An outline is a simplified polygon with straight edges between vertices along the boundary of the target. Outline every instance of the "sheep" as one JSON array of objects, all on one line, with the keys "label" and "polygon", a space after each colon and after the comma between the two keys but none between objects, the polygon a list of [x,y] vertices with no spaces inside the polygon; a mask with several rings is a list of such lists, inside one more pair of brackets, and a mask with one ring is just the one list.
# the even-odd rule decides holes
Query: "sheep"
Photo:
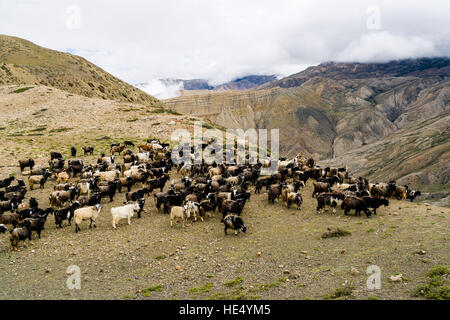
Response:
[{"label": "sheep", "polygon": [[119,207],[111,208],[112,222],[112,226],[115,230],[116,229],[116,225],[119,223],[120,219],[124,219],[127,218],[128,220],[128,225],[132,224],[131,223],[131,218],[136,212],[140,211],[140,208],[139,203],[131,203],[133,204],[128,204],[124,206]]},{"label": "sheep", "polygon": [[391,197],[393,193],[396,189],[397,187],[396,183],[392,181],[393,182],[385,183],[381,183],[374,185],[370,188],[370,192],[372,196],[380,198],[383,197],[383,198],[387,198]]},{"label": "sheep", "polygon": [[79,226],[82,221],[90,219],[90,223],[89,228],[91,228],[93,223],[95,229],[96,227],[95,220],[96,220],[100,213],[102,209],[102,205],[101,204],[97,204],[91,207],[82,208],[75,210],[74,214],[75,228],[75,232],[81,231],[80,227]]},{"label": "sheep", "polygon": [[314,189],[312,196],[314,198],[315,196],[320,194],[323,193],[331,192],[331,187],[329,183],[325,182],[315,182],[317,183],[313,183]]},{"label": "sheep", "polygon": [[149,190],[150,188],[150,192],[151,192],[155,189],[157,189],[159,188],[162,193],[164,187],[166,183],[169,179],[169,175],[168,174],[164,174],[161,178],[154,179],[146,181],[146,185]]},{"label": "sheep", "polygon": [[71,183],[61,183],[63,184],[58,184],[53,187],[54,191],[67,191],[71,188],[69,187],[73,187],[75,186]]},{"label": "sheep", "polygon": [[174,222],[178,223],[180,220],[182,223],[182,227],[183,229],[185,225],[185,221],[190,218],[190,213],[186,205],[183,207],[179,206],[175,206],[171,208],[170,215],[170,225],[172,228]]},{"label": "sheep", "polygon": [[18,251],[18,245],[20,241],[24,241],[28,238],[31,245],[32,241],[31,237],[32,233],[31,228],[31,222],[27,220],[25,220],[21,228],[15,228],[11,231],[10,238],[11,246],[14,251]]},{"label": "sheep", "polygon": [[70,149],[71,155],[72,157],[76,157],[77,150],[76,149],[73,145]]},{"label": "sheep", "polygon": [[138,161],[144,162],[149,160],[150,158],[150,153],[148,152],[140,152],[136,154],[136,159],[137,157]]},{"label": "sheep", "polygon": [[7,200],[11,200],[15,199],[17,202],[21,202],[24,198],[27,191],[26,187],[24,186],[19,188],[19,190],[15,192],[10,192],[4,193],[3,197]]},{"label": "sheep", "polygon": [[409,190],[408,186],[397,186],[393,192],[392,193],[392,197],[397,199],[398,200],[403,200],[407,198],[408,190]]},{"label": "sheep", "polygon": [[48,172],[47,172],[43,175],[34,175],[29,177],[28,181],[30,190],[33,190],[35,184],[39,184],[41,189],[44,189],[45,181],[46,183],[47,179],[52,175]]}]

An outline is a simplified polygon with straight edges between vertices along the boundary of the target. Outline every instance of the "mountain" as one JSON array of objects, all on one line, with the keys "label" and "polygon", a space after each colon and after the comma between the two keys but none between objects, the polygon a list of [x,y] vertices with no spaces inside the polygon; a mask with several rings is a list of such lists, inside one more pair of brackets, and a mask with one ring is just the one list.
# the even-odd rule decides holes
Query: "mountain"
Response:
[{"label": "mountain", "polygon": [[449,147],[449,126],[450,84],[448,76],[450,72],[450,58],[425,58],[379,63],[327,63],[312,67],[291,76],[264,84],[254,89],[240,92],[236,91],[211,92],[207,94],[183,96],[163,101],[168,107],[178,112],[200,116],[228,128],[255,128],[280,129],[280,153],[293,157],[299,152],[330,162],[345,164],[354,172],[364,174],[375,181],[384,181],[391,178],[408,182],[411,186],[434,192],[441,191],[450,192]]},{"label": "mountain", "polygon": [[81,57],[41,47],[29,41],[15,37],[0,35],[0,85],[7,85],[20,84],[49,86],[84,96],[140,103],[148,105],[156,103],[156,99],[148,94],[115,77]]},{"label": "mountain", "polygon": [[246,90],[251,89],[269,82],[275,81],[278,78],[274,75],[251,75],[240,78],[238,78],[227,83],[215,86],[214,90],[224,91],[222,90]]}]

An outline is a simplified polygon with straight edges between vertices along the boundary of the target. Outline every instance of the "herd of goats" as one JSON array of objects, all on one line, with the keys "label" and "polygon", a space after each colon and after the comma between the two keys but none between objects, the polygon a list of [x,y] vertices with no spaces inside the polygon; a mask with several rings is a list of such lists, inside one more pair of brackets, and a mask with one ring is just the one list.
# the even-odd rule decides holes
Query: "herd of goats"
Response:
[{"label": "herd of goats", "polygon": [[[137,147],[130,141],[111,145],[110,156],[101,155],[96,164],[85,164],[82,159],[71,159],[66,162],[61,153],[53,151],[47,168],[36,167],[33,158],[19,161],[22,176],[28,176],[28,188],[32,190],[38,187],[43,189],[48,179],[55,179],[54,191],[49,194],[50,207],[43,209],[35,198],[24,201],[27,190],[25,182],[20,178],[14,186],[14,174],[0,181],[0,202],[0,233],[6,233],[10,227],[10,240],[12,249],[17,250],[20,241],[31,240],[33,230],[40,237],[48,216],[53,214],[56,228],[62,228],[66,219],[70,226],[73,219],[76,232],[80,231],[81,221],[90,221],[89,228],[96,227],[95,222],[102,209],[102,200],[113,202],[115,196],[126,188],[124,205],[111,208],[112,227],[116,228],[120,219],[127,219],[128,225],[135,214],[140,218],[147,198],[152,193],[158,212],[162,211],[170,216],[170,225],[181,222],[182,228],[191,217],[194,221],[213,216],[217,209],[222,214],[225,235],[228,229],[234,230],[236,234],[248,230],[241,217],[245,204],[250,198],[249,186],[253,186],[256,194],[265,188],[270,205],[281,198],[287,209],[293,205],[300,209],[303,202],[302,191],[309,179],[314,180],[312,197],[317,199],[317,214],[326,207],[331,207],[334,213],[339,205],[347,216],[352,209],[357,216],[363,211],[368,217],[381,206],[389,206],[389,198],[414,200],[421,193],[394,182],[371,184],[365,177],[352,178],[346,168],[322,168],[316,165],[314,159],[307,159],[300,154],[292,159],[281,158],[278,162],[278,171],[267,174],[263,174],[270,163],[267,159],[258,160],[257,164],[231,165],[209,163],[173,165],[170,146],[150,138],[147,143]],[[172,169],[176,170],[182,178],[172,179],[169,188],[164,189],[169,180]],[[93,155],[94,147],[83,147],[84,155]],[[73,158],[77,155],[76,147],[71,147],[70,151]],[[116,154],[122,157],[122,163],[117,163]]]}]

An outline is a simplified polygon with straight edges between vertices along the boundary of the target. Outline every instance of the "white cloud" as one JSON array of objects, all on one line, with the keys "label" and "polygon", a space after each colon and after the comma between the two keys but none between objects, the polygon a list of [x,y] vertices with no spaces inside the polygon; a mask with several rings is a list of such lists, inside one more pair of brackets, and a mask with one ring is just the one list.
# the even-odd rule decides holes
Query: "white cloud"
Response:
[{"label": "white cloud", "polygon": [[[328,0],[244,0],[150,0],[146,1],[134,0],[121,1],[115,0],[0,0],[0,33],[22,37],[49,48],[65,51],[70,49],[118,77],[131,83],[147,82],[151,79],[170,78],[205,78],[215,85],[248,74],[277,74],[286,75],[298,72],[306,66],[336,59],[366,61],[379,61],[411,56],[430,55],[450,55],[450,8],[446,0],[410,1],[372,0],[351,0],[343,2]],[[373,5],[380,7],[380,30],[369,30],[366,23],[370,17],[366,9]],[[67,9],[74,5],[80,7],[80,18],[68,16]],[[67,20],[80,22],[76,28],[67,28]]]},{"label": "white cloud", "polygon": [[166,99],[178,96],[180,95],[180,90],[183,90],[183,82],[174,82],[166,81],[164,82],[158,79],[153,79],[148,82],[142,85],[137,85],[137,87],[159,99]]},{"label": "white cloud", "polygon": [[350,43],[342,52],[337,55],[336,61],[351,62],[355,61],[362,62],[380,62],[390,60],[403,59],[430,56],[435,56],[437,53],[434,43],[429,40],[414,36],[413,37],[395,36],[386,31],[363,34],[359,39]]}]

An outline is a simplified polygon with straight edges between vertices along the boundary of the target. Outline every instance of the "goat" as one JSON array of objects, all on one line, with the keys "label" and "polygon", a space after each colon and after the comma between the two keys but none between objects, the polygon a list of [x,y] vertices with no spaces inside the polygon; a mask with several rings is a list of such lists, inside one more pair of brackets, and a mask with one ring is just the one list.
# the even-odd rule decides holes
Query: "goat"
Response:
[{"label": "goat", "polygon": [[24,168],[29,167],[31,171],[32,170],[35,164],[34,160],[32,158],[25,160],[19,160],[19,163],[21,172],[23,172]]},{"label": "goat", "polygon": [[6,188],[11,184],[14,179],[15,181],[15,177],[13,175],[9,175],[11,176],[5,179],[1,180],[0,181],[0,188],[5,188],[5,190],[7,190]]},{"label": "goat", "polygon": [[119,223],[120,219],[124,219],[127,218],[129,226],[131,223],[131,218],[136,212],[140,211],[140,207],[139,203],[131,203],[133,204],[128,204],[124,206],[119,207],[111,208],[112,222],[112,226],[115,230],[116,229],[116,225]]},{"label": "goat", "polygon": [[344,210],[344,214],[347,215],[351,209],[355,209],[355,215],[360,215],[360,212],[363,211],[366,213],[367,217],[370,217],[371,213],[366,202],[363,199],[355,197],[346,197],[343,201],[340,208]]},{"label": "goat", "polygon": [[40,188],[43,189],[44,189],[45,181],[46,183],[47,179],[52,175],[48,172],[47,172],[43,175],[36,175],[30,176],[28,180],[30,190],[33,190],[35,184],[39,184]]},{"label": "goat", "polygon": [[85,155],[89,154],[92,155],[93,155],[94,149],[92,146],[87,146],[89,147],[82,147],[84,154]]},{"label": "goat", "polygon": [[15,192],[19,191],[25,187],[25,184],[23,180],[22,179],[18,179],[20,180],[17,180],[17,185],[11,186],[6,187],[6,191],[9,192]]},{"label": "goat", "polygon": [[342,200],[346,197],[343,194],[335,192],[336,193],[323,193],[317,196],[317,213],[320,214],[322,209],[327,205],[333,208],[333,213],[337,212],[336,211],[336,208],[338,204],[338,201]]},{"label": "goat", "polygon": [[30,244],[32,244],[32,240],[31,237],[32,233],[31,228],[31,222],[26,220],[25,220],[21,228],[14,228],[11,232],[10,237],[11,247],[16,251],[18,250],[18,246],[20,241],[25,241],[23,240],[29,239]]},{"label": "goat", "polygon": [[75,232],[81,231],[80,227],[79,226],[82,221],[90,219],[90,223],[89,228],[91,228],[93,223],[95,229],[96,227],[95,220],[96,220],[100,213],[102,208],[102,204],[97,204],[91,207],[82,208],[75,210],[74,214],[75,228]]},{"label": "goat", "polygon": [[56,228],[62,228],[62,223],[64,220],[68,220],[68,225],[70,226],[71,225],[71,221],[74,216],[74,211],[80,207],[81,206],[80,202],[76,201],[73,204],[66,208],[61,209],[57,210],[54,212],[54,216]]},{"label": "goat", "polygon": [[0,217],[0,223],[6,225],[11,225],[15,228],[18,224],[20,220],[20,215],[16,213],[11,213],[13,214],[1,214]]},{"label": "goat", "polygon": [[247,231],[247,227],[245,226],[243,221],[241,217],[237,215],[233,214],[231,214],[226,216],[220,221],[225,224],[224,225],[224,232],[226,236],[227,234],[227,230],[230,229],[235,230],[235,234],[237,235],[241,231],[245,233]]},{"label": "goat", "polygon": [[376,215],[376,210],[383,205],[386,207],[389,205],[389,201],[386,199],[379,198],[368,196],[361,197],[366,203],[368,207],[373,209],[373,214]]},{"label": "goat", "polygon": [[289,208],[291,204],[295,203],[297,207],[297,210],[300,210],[302,205],[303,201],[301,194],[298,192],[291,192],[287,194],[285,203],[287,208]]},{"label": "goat", "polygon": [[185,225],[185,221],[190,218],[190,213],[187,208],[187,206],[182,207],[180,206],[174,206],[171,208],[170,215],[170,226],[172,227],[174,222],[176,223],[180,221],[182,222],[182,227],[186,226]]},{"label": "goat", "polygon": [[43,214],[43,215],[32,218],[28,218],[24,219],[24,223],[26,221],[30,221],[31,225],[31,231],[36,231],[38,235],[39,239],[41,239],[41,232],[44,228],[47,217],[49,213],[48,211],[47,213]]}]

